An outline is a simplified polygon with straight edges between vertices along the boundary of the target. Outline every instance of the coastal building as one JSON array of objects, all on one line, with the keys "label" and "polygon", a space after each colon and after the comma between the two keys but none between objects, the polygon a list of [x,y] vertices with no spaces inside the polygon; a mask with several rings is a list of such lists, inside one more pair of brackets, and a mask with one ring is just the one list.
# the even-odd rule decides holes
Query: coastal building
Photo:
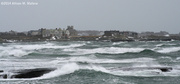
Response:
[{"label": "coastal building", "polygon": [[168,36],[169,34],[169,33],[165,31],[161,31],[159,32],[143,32],[139,34],[140,37],[153,36]]},{"label": "coastal building", "polygon": [[134,32],[126,31],[119,31],[113,30],[115,31],[104,31],[104,35],[103,36],[113,37],[117,37],[121,36],[126,37],[131,37],[135,38],[138,37],[138,33]]},{"label": "coastal building", "polygon": [[109,36],[107,37],[115,36],[119,36],[120,34],[120,32],[115,30],[113,31],[104,31],[104,35],[102,36]]},{"label": "coastal building", "polygon": [[75,30],[73,26],[67,26],[67,29],[65,29],[69,31],[69,36],[77,36],[78,35],[76,30]]},{"label": "coastal building", "polygon": [[69,30],[66,30],[64,31],[66,36],[69,37],[71,33],[70,32]]},{"label": "coastal building", "polygon": [[8,32],[0,32],[0,36],[4,37],[8,37],[21,36],[27,36],[27,32],[17,32],[12,30]]},{"label": "coastal building", "polygon": [[9,34],[8,32],[0,32],[0,36],[10,35]]},{"label": "coastal building", "polygon": [[57,29],[59,28],[53,29],[47,29],[43,28],[41,29],[42,35],[43,38],[48,37],[55,37],[56,39],[60,39],[62,35],[62,31],[61,28]]},{"label": "coastal building", "polygon": [[27,36],[27,34],[23,32],[19,32],[18,34],[17,32],[17,36]]},{"label": "coastal building", "polygon": [[70,37],[70,31],[66,29],[63,29],[62,34],[63,32],[62,37],[64,39],[69,39]]},{"label": "coastal building", "polygon": [[122,33],[121,31],[119,35],[125,36],[133,38],[137,38],[138,37],[138,33],[134,32],[126,31],[122,31]]},{"label": "coastal building", "polygon": [[9,35],[7,36],[11,35],[13,36],[17,35],[18,32],[16,32],[12,30],[8,32],[0,32],[0,34],[1,36],[6,35],[6,36]]},{"label": "coastal building", "polygon": [[151,32],[147,31],[149,32],[145,32],[139,33],[140,38],[141,37],[148,36],[151,36],[155,34],[154,32]]},{"label": "coastal building", "polygon": [[41,29],[37,30],[32,30],[28,31],[28,35],[31,36],[35,36],[43,34],[41,33]]},{"label": "coastal building", "polygon": [[78,36],[101,36],[105,33],[102,31],[90,30],[86,30],[82,31],[76,31],[78,32]]},{"label": "coastal building", "polygon": [[9,30],[9,35],[17,35],[17,32],[12,30],[10,32]]},{"label": "coastal building", "polygon": [[155,35],[158,36],[168,36],[170,34],[168,32],[164,31],[159,31],[161,32],[156,32]]}]

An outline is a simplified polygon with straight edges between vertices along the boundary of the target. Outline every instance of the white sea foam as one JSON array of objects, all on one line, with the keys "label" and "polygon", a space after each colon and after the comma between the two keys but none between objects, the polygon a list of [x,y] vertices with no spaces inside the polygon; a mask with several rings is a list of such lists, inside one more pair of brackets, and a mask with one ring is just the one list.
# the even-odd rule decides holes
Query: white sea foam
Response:
[{"label": "white sea foam", "polygon": [[110,74],[121,76],[141,76],[145,77],[156,76],[161,76],[159,74],[162,72],[159,70],[138,70],[126,71],[120,70],[118,71],[112,71]]},{"label": "white sea foam", "polygon": [[[135,68],[135,69],[130,70],[116,69],[118,67],[114,67],[114,69],[106,67],[94,65],[85,66],[81,66],[81,69],[85,69],[90,70],[100,71],[105,73],[121,76],[140,76],[144,77],[159,76],[180,76],[180,70],[178,70],[174,69],[169,72],[162,72],[161,70],[157,69],[145,69],[141,68],[143,69],[139,68],[138,70],[138,67],[163,67],[162,65],[153,65],[149,66],[149,64],[147,65],[144,64],[143,66],[140,66],[136,67],[138,66],[133,66],[130,68]],[[136,68],[137,67],[137,70]]]},{"label": "white sea foam", "polygon": [[80,66],[75,63],[69,63],[67,64],[66,64],[56,70],[49,73],[45,74],[41,77],[39,78],[41,79],[45,79],[55,77],[62,75],[73,73],[75,71],[81,69],[78,67]]},{"label": "white sea foam", "polygon": [[180,62],[180,57],[178,57],[174,60],[172,61],[174,62]]},{"label": "white sea foam", "polygon": [[176,44],[166,44],[169,45],[178,45]]},{"label": "white sea foam", "polygon": [[57,60],[52,62],[58,63],[59,61],[59,63],[66,62],[79,62],[94,63],[128,63],[143,62],[148,62],[156,60],[152,58],[146,58],[145,57],[143,58],[144,57],[140,58],[124,59],[119,60],[113,59],[100,59],[92,57],[93,58],[89,57],[72,57],[70,58],[66,59],[68,58],[65,59],[61,58],[57,58]]},{"label": "white sea foam", "polygon": [[156,47],[160,47],[164,45],[165,44],[157,44]]},{"label": "white sea foam", "polygon": [[138,63],[133,63],[132,67],[161,67],[161,66],[158,62],[154,61],[150,61],[141,63],[136,62]]},{"label": "white sea foam", "polygon": [[157,51],[157,52],[164,53],[168,53],[180,51],[180,47],[171,47],[169,48],[162,48],[162,49]]},{"label": "white sea foam", "polygon": [[92,42],[88,41],[86,43],[90,44]]},{"label": "white sea foam", "polygon": [[30,54],[28,53],[32,53],[30,52],[19,49],[13,49],[11,50],[5,50],[0,53],[0,57],[11,56],[20,57]]},{"label": "white sea foam", "polygon": [[[173,69],[172,71],[168,72],[162,72],[161,70],[155,69],[141,69],[143,70],[139,69],[126,70],[118,69],[114,69],[116,70],[111,69],[108,67],[103,67],[105,66],[91,64],[87,65],[79,65],[76,63],[66,63],[61,66],[58,66],[56,70],[49,73],[45,74],[42,76],[37,78],[27,79],[15,79],[18,80],[30,80],[43,79],[47,79],[56,77],[68,74],[73,73],[76,71],[81,70],[79,69],[90,70],[99,71],[105,73],[121,76],[143,76],[147,77],[152,76],[180,76],[180,71],[175,69],[175,70]],[[145,65],[142,67],[152,67],[154,66]],[[133,67],[135,68],[138,66],[131,66],[133,69]],[[161,67],[162,67],[164,66],[158,65]],[[116,67],[115,67],[113,68],[118,68]],[[10,80],[15,80],[13,79],[12,79]],[[130,67],[129,65],[128,67]]]},{"label": "white sea foam", "polygon": [[7,47],[1,46],[0,46],[0,51],[11,49],[13,48],[8,46]]},{"label": "white sea foam", "polygon": [[180,60],[180,57],[177,57],[176,60]]},{"label": "white sea foam", "polygon": [[174,62],[177,60],[173,60],[171,57],[165,56],[161,56],[163,57],[159,57],[158,59],[164,62],[166,61],[171,62],[175,61]]},{"label": "white sea foam", "polygon": [[0,68],[2,70],[6,69],[13,70],[20,69],[24,69],[39,68],[44,68],[47,67],[45,68],[52,67],[57,67],[58,65],[59,64],[52,63],[42,59],[37,59],[39,60],[35,59],[28,60],[20,59],[12,60],[8,59],[10,60],[4,60],[0,62],[1,67]]},{"label": "white sea foam", "polygon": [[89,70],[100,71],[105,73],[109,73],[109,69],[108,71],[105,67],[94,65],[90,65],[86,66],[81,66],[81,69],[85,69]]},{"label": "white sea foam", "polygon": [[163,43],[161,44],[157,44],[156,47],[160,47],[164,45],[173,46],[177,44],[168,43],[164,44]]},{"label": "white sea foam", "polygon": [[35,50],[42,49],[46,48],[46,49],[50,48],[51,49],[57,49],[66,48],[70,48],[79,47],[84,45],[86,44],[73,44],[67,45],[63,45],[59,46],[61,45],[56,45],[48,43],[49,44],[43,44],[37,45],[39,44],[33,45],[14,45],[13,47],[17,49],[31,50]]},{"label": "white sea foam", "polygon": [[144,50],[144,48],[125,48],[111,47],[106,47],[104,48],[87,49],[75,49],[73,48],[69,49],[65,49],[62,51],[66,51],[75,52],[72,54],[76,55],[89,54],[99,53],[112,54],[119,54],[131,52],[140,52]]},{"label": "white sea foam", "polygon": [[27,45],[13,44],[4,46],[0,46],[0,57],[5,56],[13,56],[20,57],[30,54],[28,53],[32,53],[34,50],[45,49],[61,49],[72,48],[79,47],[84,45],[86,44],[77,44],[63,45],[56,45],[52,43],[48,43],[44,44],[35,44]]},{"label": "white sea foam", "polygon": [[[157,69],[145,69],[141,68],[143,69],[139,68],[139,69],[126,70],[118,69],[120,70],[116,69],[114,71],[111,67],[111,69],[107,67],[100,66],[94,65],[90,65],[88,66],[81,66],[81,69],[85,69],[99,71],[110,74],[121,76],[141,76],[145,77],[158,76],[180,76],[180,70],[178,70],[174,69],[169,72],[162,72],[161,70]],[[143,65],[143,67],[165,67],[161,65],[150,65],[152,66],[147,65]],[[136,66],[132,66],[133,69],[133,67],[136,68]],[[116,68],[118,67],[113,67]]]},{"label": "white sea foam", "polygon": [[111,45],[119,45],[124,43],[126,42],[115,42]]},{"label": "white sea foam", "polygon": [[163,56],[158,58],[167,59],[172,59],[172,58],[167,56]]},{"label": "white sea foam", "polygon": [[[140,76],[145,77],[160,76],[180,76],[180,70],[179,70],[172,68],[174,69],[169,72],[162,72],[161,70],[157,69],[143,69],[139,68],[138,70],[138,67],[131,67],[132,69],[133,70],[129,69],[131,70],[126,70],[118,69],[120,70],[116,69],[115,70],[111,69],[107,69],[110,71],[107,71],[107,73],[120,76]],[[162,65],[161,67],[163,67]],[[134,68],[136,69],[133,69]]]}]

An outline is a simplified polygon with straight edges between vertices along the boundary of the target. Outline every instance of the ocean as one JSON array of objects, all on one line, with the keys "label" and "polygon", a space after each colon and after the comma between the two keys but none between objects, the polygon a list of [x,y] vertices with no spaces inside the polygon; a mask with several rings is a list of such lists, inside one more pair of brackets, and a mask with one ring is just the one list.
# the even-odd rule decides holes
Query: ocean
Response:
[{"label": "ocean", "polygon": [[[152,41],[146,42],[147,41],[124,42],[107,42],[85,41],[70,41],[58,42],[54,41],[48,42],[24,42],[4,43],[0,43],[0,84],[180,84],[180,41]],[[38,69],[55,69],[43,74],[37,77],[27,78],[15,78],[12,76],[18,74],[17,71],[29,70]],[[6,77],[3,77],[3,74],[6,74]]]}]

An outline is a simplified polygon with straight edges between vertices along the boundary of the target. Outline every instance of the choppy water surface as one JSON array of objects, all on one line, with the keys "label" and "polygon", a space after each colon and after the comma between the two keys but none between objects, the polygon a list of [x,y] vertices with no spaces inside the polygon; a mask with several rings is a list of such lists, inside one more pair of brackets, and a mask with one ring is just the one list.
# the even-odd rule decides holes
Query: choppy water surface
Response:
[{"label": "choppy water surface", "polygon": [[[180,80],[180,41],[170,41],[164,42],[166,41],[150,42],[115,42],[117,43],[109,42],[104,42],[82,41],[76,41],[72,42],[32,42],[10,43],[0,43],[0,70],[4,70],[1,74],[9,74],[7,79],[0,78],[0,83],[3,84],[179,84]],[[40,77],[32,78],[9,78],[13,73],[9,71],[27,69],[33,69],[35,68],[53,68],[57,69]],[[172,67],[172,70],[165,72],[158,69],[144,69],[144,68],[153,67]]]}]

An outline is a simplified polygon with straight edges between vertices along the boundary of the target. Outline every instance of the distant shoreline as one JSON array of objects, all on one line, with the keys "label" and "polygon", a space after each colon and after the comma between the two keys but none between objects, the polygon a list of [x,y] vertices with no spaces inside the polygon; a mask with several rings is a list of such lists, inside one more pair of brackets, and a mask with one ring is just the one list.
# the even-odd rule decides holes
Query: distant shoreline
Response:
[{"label": "distant shoreline", "polygon": [[79,38],[77,39],[65,39],[53,40],[47,39],[49,40],[43,39],[38,39],[40,40],[36,39],[33,39],[29,40],[31,39],[25,40],[18,40],[8,39],[10,40],[4,39],[2,40],[1,38],[0,43],[7,43],[22,42],[46,42],[44,41],[50,42],[54,42],[52,41],[57,42],[74,41],[90,41],[105,42],[128,42],[143,41],[148,41],[146,42],[153,41],[180,41],[180,39],[173,39],[169,38],[165,39],[102,39],[104,40],[100,39],[98,40],[94,38],[86,38],[82,39],[81,37],[81,39]]}]

